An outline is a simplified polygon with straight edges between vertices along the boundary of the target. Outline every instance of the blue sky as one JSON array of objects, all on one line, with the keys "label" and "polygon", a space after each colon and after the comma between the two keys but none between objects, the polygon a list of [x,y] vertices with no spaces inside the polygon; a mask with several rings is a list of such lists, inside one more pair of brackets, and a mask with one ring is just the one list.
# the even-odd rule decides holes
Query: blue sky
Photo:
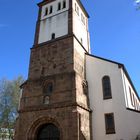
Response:
[{"label": "blue sky", "polygon": [[[89,27],[91,43],[92,54],[109,59],[122,63],[126,66],[128,72],[140,96],[140,11],[136,10],[135,5],[133,0],[105,0],[107,1],[99,0],[82,0],[82,1],[88,12],[90,16],[89,23]],[[27,79],[29,62],[30,53],[30,49],[33,45],[35,26],[37,18],[38,10],[36,3],[40,2],[40,0],[11,0],[0,0],[0,62],[0,79],[4,77],[12,79],[19,75],[23,75]]]}]

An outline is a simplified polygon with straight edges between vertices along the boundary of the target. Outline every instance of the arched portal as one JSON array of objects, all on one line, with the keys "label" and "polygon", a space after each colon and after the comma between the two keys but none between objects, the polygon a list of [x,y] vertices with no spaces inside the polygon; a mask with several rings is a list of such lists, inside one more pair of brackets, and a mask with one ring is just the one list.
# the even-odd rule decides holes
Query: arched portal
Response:
[{"label": "arched portal", "polygon": [[60,140],[60,132],[58,128],[53,124],[51,123],[47,123],[49,124],[42,125],[39,130],[37,136],[37,140]]}]

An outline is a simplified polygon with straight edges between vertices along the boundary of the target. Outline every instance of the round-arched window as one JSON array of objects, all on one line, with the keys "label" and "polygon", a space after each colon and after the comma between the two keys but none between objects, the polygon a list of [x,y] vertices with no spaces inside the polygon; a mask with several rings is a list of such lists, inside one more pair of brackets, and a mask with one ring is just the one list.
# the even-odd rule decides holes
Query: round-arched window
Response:
[{"label": "round-arched window", "polygon": [[51,123],[50,123],[43,125],[39,130],[39,132],[38,130],[37,140],[60,140],[60,132],[58,128],[53,124]]},{"label": "round-arched window", "polygon": [[51,94],[53,91],[53,83],[49,82],[51,83],[46,84],[43,89],[43,93],[46,95],[51,95]]},{"label": "round-arched window", "polygon": [[102,79],[103,95],[104,100],[105,99],[109,99],[112,98],[111,90],[111,86],[110,77],[108,76],[104,76]]}]

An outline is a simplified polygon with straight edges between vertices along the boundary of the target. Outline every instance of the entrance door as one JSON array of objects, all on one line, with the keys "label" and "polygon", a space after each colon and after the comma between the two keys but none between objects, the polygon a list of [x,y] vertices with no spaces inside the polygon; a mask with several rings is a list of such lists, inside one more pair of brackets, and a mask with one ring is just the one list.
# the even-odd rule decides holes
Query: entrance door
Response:
[{"label": "entrance door", "polygon": [[38,133],[37,140],[60,140],[60,131],[59,130],[54,124],[50,123],[48,124],[46,124],[41,127]]}]

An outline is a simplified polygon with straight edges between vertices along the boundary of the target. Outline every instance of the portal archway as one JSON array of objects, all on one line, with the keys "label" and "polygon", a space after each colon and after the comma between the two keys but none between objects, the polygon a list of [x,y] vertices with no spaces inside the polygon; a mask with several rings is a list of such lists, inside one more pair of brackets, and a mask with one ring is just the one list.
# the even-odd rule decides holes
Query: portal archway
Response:
[{"label": "portal archway", "polygon": [[[42,117],[41,117],[36,120],[34,120],[31,124],[31,128],[30,126],[28,130],[27,128],[27,138],[25,139],[30,140],[63,140],[62,131],[62,129],[59,124],[53,116],[53,118],[48,116],[44,116]],[[51,137],[54,139],[43,138],[39,137],[40,135],[43,136],[41,133],[45,132],[44,131],[46,132],[46,130],[50,130],[47,132],[51,131],[49,132],[54,132],[54,135],[56,132],[57,136],[56,134],[57,137],[55,138]]]},{"label": "portal archway", "polygon": [[60,140],[60,132],[58,128],[52,123],[50,123],[42,125],[38,131],[37,136],[37,140]]}]

